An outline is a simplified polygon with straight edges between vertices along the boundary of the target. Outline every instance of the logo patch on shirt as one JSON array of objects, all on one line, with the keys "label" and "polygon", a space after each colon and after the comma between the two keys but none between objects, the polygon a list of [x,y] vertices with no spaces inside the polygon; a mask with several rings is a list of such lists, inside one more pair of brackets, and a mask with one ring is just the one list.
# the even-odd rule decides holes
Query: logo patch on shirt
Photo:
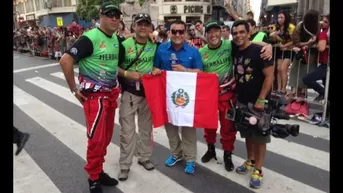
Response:
[{"label": "logo patch on shirt", "polygon": [[106,46],[104,42],[102,41],[100,45],[100,48],[106,48]]},{"label": "logo patch on shirt", "polygon": [[77,48],[74,47],[70,49],[70,53],[74,54],[72,55],[77,55],[78,51]]}]

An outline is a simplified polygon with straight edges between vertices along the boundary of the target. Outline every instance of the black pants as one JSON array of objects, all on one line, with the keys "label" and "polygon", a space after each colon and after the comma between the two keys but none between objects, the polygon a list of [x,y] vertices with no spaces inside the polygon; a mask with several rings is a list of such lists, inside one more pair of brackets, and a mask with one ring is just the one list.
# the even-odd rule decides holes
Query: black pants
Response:
[{"label": "black pants", "polygon": [[[313,71],[306,75],[303,79],[303,83],[309,88],[311,88],[317,92],[318,94],[323,95],[325,94],[325,88],[326,79],[327,65],[325,64],[320,64],[320,65],[313,70]],[[319,84],[320,83],[315,82],[319,80],[322,80],[324,87]]]}]

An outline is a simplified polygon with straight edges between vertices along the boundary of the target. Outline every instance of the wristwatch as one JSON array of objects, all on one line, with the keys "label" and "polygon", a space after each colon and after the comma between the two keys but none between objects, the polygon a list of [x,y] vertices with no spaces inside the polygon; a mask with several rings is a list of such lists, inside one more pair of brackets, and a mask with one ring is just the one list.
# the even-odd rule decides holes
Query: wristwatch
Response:
[{"label": "wristwatch", "polygon": [[76,95],[76,93],[80,90],[77,88],[75,88],[71,91],[74,96]]}]

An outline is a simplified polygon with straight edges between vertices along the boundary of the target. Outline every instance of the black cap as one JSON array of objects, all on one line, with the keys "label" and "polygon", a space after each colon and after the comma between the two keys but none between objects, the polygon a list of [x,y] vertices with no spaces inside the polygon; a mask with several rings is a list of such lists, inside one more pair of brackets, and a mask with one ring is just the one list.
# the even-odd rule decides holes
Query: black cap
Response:
[{"label": "black cap", "polygon": [[107,3],[103,3],[100,8],[100,13],[103,14],[113,10],[114,11],[119,12],[121,14],[123,13],[121,12],[119,7],[115,4],[111,2],[105,2]]},{"label": "black cap", "polygon": [[208,30],[212,28],[217,28],[221,29],[221,23],[218,21],[209,21],[205,26],[205,32],[206,32],[210,31]]},{"label": "black cap", "polygon": [[151,18],[149,14],[145,13],[138,13],[134,19],[135,24],[136,23],[142,21],[148,21],[146,22],[151,23]]}]

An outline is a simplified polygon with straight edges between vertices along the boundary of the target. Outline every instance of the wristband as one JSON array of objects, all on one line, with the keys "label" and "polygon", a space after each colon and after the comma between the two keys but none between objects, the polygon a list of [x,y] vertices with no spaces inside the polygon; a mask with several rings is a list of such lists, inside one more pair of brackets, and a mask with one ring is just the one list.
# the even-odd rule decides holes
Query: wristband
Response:
[{"label": "wristband", "polygon": [[124,72],[124,77],[127,77],[127,71]]},{"label": "wristband", "polygon": [[263,99],[257,99],[256,103],[257,102],[263,104],[265,104],[266,101]]}]

